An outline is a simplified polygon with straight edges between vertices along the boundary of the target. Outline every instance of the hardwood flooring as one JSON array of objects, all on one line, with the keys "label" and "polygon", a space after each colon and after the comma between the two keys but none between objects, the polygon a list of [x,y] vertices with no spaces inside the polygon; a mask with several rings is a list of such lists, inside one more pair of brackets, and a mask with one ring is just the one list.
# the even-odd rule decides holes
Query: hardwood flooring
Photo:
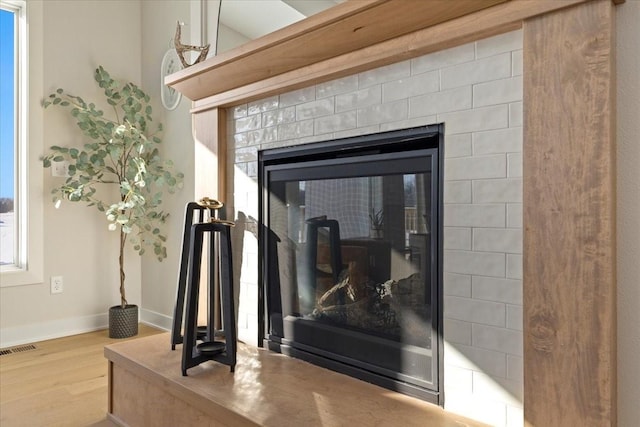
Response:
[{"label": "hardwood flooring", "polygon": [[[104,357],[104,346],[125,340],[110,339],[106,330],[94,332],[35,343],[36,349],[4,355],[0,356],[0,427],[27,426],[32,427],[47,426],[113,426],[106,418],[108,393],[107,361]],[[141,324],[137,338],[153,335],[163,331]]]}]

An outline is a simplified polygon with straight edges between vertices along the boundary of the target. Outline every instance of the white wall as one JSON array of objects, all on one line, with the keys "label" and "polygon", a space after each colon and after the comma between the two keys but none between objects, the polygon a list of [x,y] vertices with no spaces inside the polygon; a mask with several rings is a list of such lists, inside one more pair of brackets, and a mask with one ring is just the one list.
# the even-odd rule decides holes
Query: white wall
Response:
[{"label": "white wall", "polygon": [[217,49],[218,53],[222,53],[232,49],[239,46],[244,43],[245,43],[251,40],[241,34],[226,26],[221,23],[219,30],[218,42]]},{"label": "white wall", "polygon": [[[132,81],[142,87],[152,98],[155,119],[164,124],[163,154],[175,162],[177,171],[185,173],[184,189],[175,195],[165,195],[165,210],[171,213],[165,230],[168,236],[168,258],[160,264],[152,255],[141,258],[130,249],[126,256],[128,302],[141,305],[141,320],[166,328],[170,326],[176,289],[184,205],[194,197],[193,182],[194,145],[191,131],[190,100],[184,98],[176,110],[170,111],[163,108],[160,101],[160,66],[164,53],[171,46],[177,20],[185,23],[182,41],[189,44],[200,44],[190,34],[195,27],[190,25],[190,20],[199,20],[200,1],[173,1],[157,2],[85,0],[81,1],[29,0],[30,6],[35,7],[42,22],[33,21],[30,36],[33,47],[30,62],[35,68],[30,71],[44,80],[35,99],[39,101],[59,87],[100,105],[101,94],[93,79],[93,69],[102,64],[115,78]],[[54,184],[59,184],[63,178],[53,178],[47,169],[42,187],[44,202],[44,283],[0,289],[0,347],[29,342],[106,327],[108,307],[119,302],[118,289],[117,239],[115,234],[107,231],[107,223],[97,210],[66,202],[57,210],[51,205],[49,192]],[[50,145],[82,145],[83,139],[67,111],[51,107],[44,112],[38,107],[44,118],[41,132],[45,138],[30,140],[37,144],[36,157],[40,157]],[[64,277],[64,293],[55,295],[49,293],[49,278],[52,274]]]},{"label": "white wall", "polygon": [[[52,207],[49,194],[53,184],[59,184],[62,178],[52,178],[47,170],[44,176],[44,283],[22,286],[1,288],[0,295],[1,348],[16,343],[72,334],[106,325],[107,307],[119,303],[118,290],[117,235],[107,232],[107,223],[99,211],[65,202],[58,211]],[[112,75],[139,83],[141,76],[141,36],[140,32],[141,10],[139,1],[47,1],[29,0],[29,4],[42,9],[42,25],[30,25],[30,42],[35,49],[29,63],[36,68],[40,62],[42,68],[31,71],[43,75],[43,93],[35,94],[40,100],[59,87],[89,99],[101,99],[99,91],[93,80],[93,69],[102,64]],[[39,158],[50,145],[80,145],[82,141],[78,130],[67,112],[57,108],[49,108],[43,114],[42,140],[32,139],[29,143],[41,145],[36,151]],[[128,298],[131,303],[141,303],[140,260],[134,256],[129,256],[127,263]],[[61,275],[64,279],[64,290],[62,294],[50,295],[48,278],[53,275]]]},{"label": "white wall", "polygon": [[619,427],[636,426],[640,417],[640,347],[640,262],[640,179],[640,30],[638,26],[640,22],[640,1],[628,0],[617,8],[617,140],[618,144],[617,159],[618,175],[617,192],[618,247],[617,251],[618,267],[618,416]]},{"label": "white wall", "polygon": [[167,246],[167,258],[159,263],[153,255],[143,256],[142,265],[142,305],[141,320],[166,328],[170,328],[175,300],[184,216],[184,207],[187,202],[193,200],[194,145],[191,130],[190,100],[183,97],[178,107],[170,112],[161,105],[160,91],[161,83],[160,68],[162,59],[166,51],[172,46],[177,20],[185,23],[182,33],[182,43],[198,45],[199,41],[190,38],[191,28],[191,1],[166,1],[160,2],[142,1],[142,85],[152,98],[155,115],[164,125],[163,143],[160,149],[164,156],[175,163],[175,170],[185,173],[184,188],[174,195],[165,194],[163,209],[171,213],[165,228],[168,237]]}]

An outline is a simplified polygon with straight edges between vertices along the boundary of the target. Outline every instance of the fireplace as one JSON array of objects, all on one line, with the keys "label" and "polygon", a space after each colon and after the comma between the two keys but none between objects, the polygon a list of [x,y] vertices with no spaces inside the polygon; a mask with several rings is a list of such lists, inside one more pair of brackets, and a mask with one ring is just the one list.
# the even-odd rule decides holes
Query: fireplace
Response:
[{"label": "fireplace", "polygon": [[[446,409],[494,425],[530,425],[615,423],[616,394],[615,321],[615,96],[615,9],[611,2],[578,0],[570,2],[511,2],[489,7],[489,1],[468,3],[470,7],[487,7],[477,12],[457,7],[458,17],[451,18],[451,7],[432,12],[419,30],[411,31],[403,18],[388,20],[392,28],[411,32],[380,42],[379,31],[354,31],[354,20],[376,26],[364,16],[387,16],[365,1],[354,14],[354,2],[346,2],[311,27],[303,23],[266,40],[182,71],[167,81],[192,100],[197,194],[220,195],[241,219],[258,216],[257,149],[305,143],[315,140],[445,121],[447,149],[445,195],[445,385]],[[244,244],[240,292],[239,327],[241,339],[254,344],[257,335],[258,243],[251,228],[238,237]],[[306,49],[322,49],[328,56],[290,54],[293,39]],[[418,17],[412,8],[397,8],[397,1],[378,2],[375,7]],[[362,47],[344,54],[355,34],[364,36]],[[426,84],[432,71],[439,82],[459,80],[455,87]],[[430,9],[438,2],[414,2]],[[219,174],[211,174],[212,164],[219,164]],[[484,274],[479,267],[491,267],[491,274]],[[566,304],[579,296],[582,304]],[[394,99],[406,94],[405,104]],[[420,89],[438,91],[425,95]]]},{"label": "fireplace", "polygon": [[442,159],[443,125],[427,126],[290,147],[259,151],[258,157],[260,196],[260,251],[262,294],[264,343],[268,348],[432,402],[442,404],[442,238]]}]

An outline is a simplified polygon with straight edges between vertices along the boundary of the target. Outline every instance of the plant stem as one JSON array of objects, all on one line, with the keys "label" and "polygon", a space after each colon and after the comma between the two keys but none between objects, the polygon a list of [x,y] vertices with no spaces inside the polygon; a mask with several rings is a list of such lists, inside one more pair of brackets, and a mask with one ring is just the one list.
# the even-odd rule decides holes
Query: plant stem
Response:
[{"label": "plant stem", "polygon": [[126,296],[125,291],[125,283],[124,260],[124,251],[126,239],[126,234],[122,230],[121,226],[120,233],[119,261],[120,283],[120,287],[121,305],[123,309],[127,304]]}]

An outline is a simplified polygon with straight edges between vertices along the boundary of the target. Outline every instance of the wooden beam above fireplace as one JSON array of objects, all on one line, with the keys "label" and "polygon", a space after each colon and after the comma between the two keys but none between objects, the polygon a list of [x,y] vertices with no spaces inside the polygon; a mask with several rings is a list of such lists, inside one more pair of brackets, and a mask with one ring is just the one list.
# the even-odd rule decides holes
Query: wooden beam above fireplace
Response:
[{"label": "wooden beam above fireplace", "polygon": [[[589,1],[585,0],[458,0],[454,2],[438,0],[409,1],[401,0],[360,0],[345,2],[314,16],[166,77],[165,82],[193,101],[193,112],[220,107],[227,107],[368,70],[520,28],[524,20]],[[385,24],[361,26],[371,19]]]},{"label": "wooden beam above fireplace", "polygon": [[196,100],[269,78],[394,38],[512,0],[457,0],[453,1],[431,0],[410,1],[398,0],[359,0],[345,2],[304,20],[176,73],[166,79],[167,83],[192,100]]}]

